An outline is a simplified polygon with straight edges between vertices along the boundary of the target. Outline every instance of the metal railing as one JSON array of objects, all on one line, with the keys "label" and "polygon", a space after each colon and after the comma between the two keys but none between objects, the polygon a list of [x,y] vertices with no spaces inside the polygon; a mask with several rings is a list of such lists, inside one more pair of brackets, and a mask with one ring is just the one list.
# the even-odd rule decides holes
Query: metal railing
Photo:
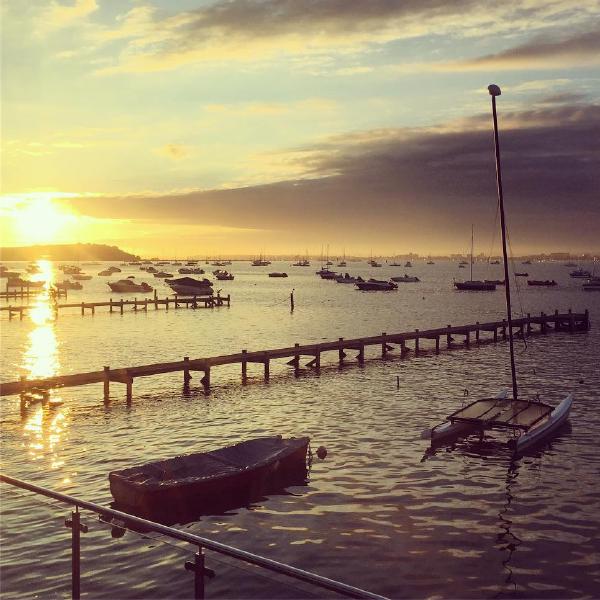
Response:
[{"label": "metal railing", "polygon": [[213,575],[212,571],[205,566],[204,548],[212,551],[315,586],[347,597],[377,600],[385,600],[385,597],[289,565],[200,536],[138,517],[107,507],[64,494],[0,473],[0,482],[50,498],[74,507],[70,519],[65,520],[65,525],[71,529],[71,539],[72,553],[71,557],[72,575],[71,584],[72,598],[80,599],[80,534],[87,531],[87,527],[81,523],[80,508],[96,513],[104,520],[115,519],[128,525],[138,527],[142,530],[155,532],[176,540],[189,543],[197,547],[193,562],[189,561],[185,562],[185,568],[194,572],[194,598],[205,598],[205,577]]}]

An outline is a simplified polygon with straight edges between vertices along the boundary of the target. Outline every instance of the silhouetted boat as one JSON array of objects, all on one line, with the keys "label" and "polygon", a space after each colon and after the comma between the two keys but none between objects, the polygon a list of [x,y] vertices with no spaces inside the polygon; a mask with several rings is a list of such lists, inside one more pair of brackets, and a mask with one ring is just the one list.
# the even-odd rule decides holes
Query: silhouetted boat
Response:
[{"label": "silhouetted boat", "polygon": [[[474,234],[473,225],[472,228],[471,244],[470,265],[470,280],[460,282],[454,281],[454,287],[460,291],[494,291],[496,288],[496,283],[477,280],[473,280],[473,254]],[[459,265],[460,268],[463,264],[462,262]]]},{"label": "silhouetted boat", "polygon": [[268,274],[268,276],[272,278],[287,278],[288,276],[288,274],[284,272],[273,272]]},{"label": "silhouetted boat", "polygon": [[361,282],[357,282],[356,285],[360,291],[388,291],[395,290],[399,287],[394,282],[390,281],[377,280],[373,279],[369,279],[368,281]]},{"label": "silhouetted boat", "polygon": [[406,274],[403,275],[405,276],[401,276],[391,277],[391,280],[395,282],[401,283],[420,282],[419,278],[415,276],[409,276]]},{"label": "silhouetted boat", "polygon": [[528,280],[527,283],[530,286],[538,286],[547,287],[556,286],[557,282],[554,280]]},{"label": "silhouetted boat", "polygon": [[582,285],[582,288],[586,291],[600,291],[600,278],[593,278],[588,281]]},{"label": "silhouetted boat", "polygon": [[112,291],[119,293],[148,292],[152,291],[153,289],[150,285],[144,282],[136,283],[130,279],[125,279],[114,282],[108,282],[108,286],[110,287]]},{"label": "silhouetted boat", "polygon": [[577,269],[569,273],[570,277],[575,278],[591,278],[592,275],[590,271],[588,270],[581,269]]},{"label": "silhouetted boat", "polygon": [[513,274],[517,277],[527,277],[529,276],[528,272],[516,272]]},{"label": "silhouetted boat", "polygon": [[351,276],[347,273],[344,274],[346,275],[338,275],[334,278],[337,283],[346,284],[352,284],[365,281],[359,276],[360,277],[355,277]]},{"label": "silhouetted boat", "polygon": [[306,478],[307,470],[306,462],[309,437],[283,439],[278,436],[253,439],[210,452],[195,453],[115,471],[109,473],[110,489],[117,505],[141,516],[147,517],[192,506],[197,512],[208,511],[223,506],[243,506],[256,499],[271,487]]},{"label": "silhouetted boat", "polygon": [[230,273],[226,270],[222,270],[218,269],[218,270],[213,271],[213,275],[217,278],[216,279],[221,281],[224,280],[234,280],[234,275]]},{"label": "silhouetted boat", "polygon": [[195,296],[208,295],[213,295],[212,282],[205,278],[199,280],[189,277],[185,277],[181,278],[170,279],[166,282],[176,294]]}]

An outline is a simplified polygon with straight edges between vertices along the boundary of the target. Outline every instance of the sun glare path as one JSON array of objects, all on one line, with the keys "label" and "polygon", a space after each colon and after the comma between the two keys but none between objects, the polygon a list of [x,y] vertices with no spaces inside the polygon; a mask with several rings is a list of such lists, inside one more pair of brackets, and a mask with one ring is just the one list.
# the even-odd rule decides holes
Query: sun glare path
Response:
[{"label": "sun glare path", "polygon": [[[34,327],[28,337],[28,346],[23,356],[23,367],[27,373],[27,379],[33,379],[43,377],[49,377],[58,373],[60,364],[57,338],[55,328],[55,319],[50,291],[55,278],[52,263],[47,260],[39,260],[31,264],[31,280],[45,282],[44,290],[36,299],[29,313]],[[62,401],[55,390],[51,390],[47,395],[31,393],[25,400],[23,415],[24,420],[23,429],[24,444],[33,460],[38,460],[47,456],[51,470],[65,466],[60,454],[61,443],[67,431],[69,409],[61,406]]]}]

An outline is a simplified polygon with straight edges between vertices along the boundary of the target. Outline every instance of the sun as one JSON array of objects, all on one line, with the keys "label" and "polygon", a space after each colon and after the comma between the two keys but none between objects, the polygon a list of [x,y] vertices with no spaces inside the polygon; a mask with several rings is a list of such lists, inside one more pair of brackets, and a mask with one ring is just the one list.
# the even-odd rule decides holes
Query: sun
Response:
[{"label": "sun", "polygon": [[49,193],[29,193],[14,199],[8,211],[10,220],[11,232],[14,243],[24,245],[54,243],[58,242],[68,237],[68,231],[77,221],[76,215],[69,213],[56,204],[53,194]]}]

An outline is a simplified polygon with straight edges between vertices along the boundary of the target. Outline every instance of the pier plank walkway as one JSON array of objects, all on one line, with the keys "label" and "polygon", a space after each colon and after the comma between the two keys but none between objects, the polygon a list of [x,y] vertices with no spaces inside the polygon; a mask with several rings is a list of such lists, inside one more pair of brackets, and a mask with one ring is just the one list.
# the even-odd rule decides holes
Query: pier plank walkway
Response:
[{"label": "pier plank walkway", "polygon": [[[170,306],[177,308],[184,306],[188,308],[212,308],[225,305],[230,306],[230,295],[224,296],[217,295],[195,296],[177,296],[161,298],[156,297],[140,299],[136,298],[127,300],[122,299],[118,300],[109,299],[109,301],[50,304],[50,308],[57,314],[59,309],[76,308],[80,309],[82,316],[86,314],[86,310],[93,315],[97,307],[108,307],[110,313],[117,312],[124,315],[124,309],[129,306],[133,307],[133,311],[147,311],[149,306],[156,310],[163,305],[167,311]],[[36,305],[24,305],[16,306],[8,305],[0,308],[0,312],[8,312],[10,321],[17,314],[21,321],[25,313]]]},{"label": "pier plank walkway", "polygon": [[[264,380],[268,381],[270,361],[274,359],[290,358],[287,364],[294,367],[295,376],[299,374],[301,357],[312,357],[307,367],[319,369],[322,352],[337,351],[340,365],[347,356],[345,350],[358,351],[356,358],[359,364],[364,364],[366,346],[381,346],[381,354],[384,358],[395,348],[391,344],[400,345],[401,357],[411,350],[417,357],[421,351],[420,340],[435,340],[435,353],[440,353],[440,340],[445,339],[447,348],[470,347],[472,333],[475,337],[475,343],[481,343],[481,332],[490,332],[494,335],[491,341],[497,342],[500,335],[503,340],[507,338],[508,324],[506,320],[445,327],[428,330],[418,330],[351,339],[340,338],[332,341],[249,352],[245,349],[238,353],[192,359],[184,356],[183,360],[113,369],[105,365],[103,370],[37,379],[27,379],[23,377],[18,381],[0,383],[0,396],[22,394],[22,402],[26,393],[42,393],[49,389],[60,387],[71,387],[103,382],[105,402],[109,400],[109,387],[111,382],[126,384],[126,400],[131,403],[133,382],[135,378],[175,372],[184,372],[184,385],[189,385],[191,370],[205,373],[200,381],[207,392],[209,391],[211,368],[222,365],[241,364],[242,383],[247,381],[247,363],[264,364]],[[530,315],[512,320],[512,328],[524,336],[532,334],[534,324],[540,328],[536,331],[542,334],[552,331],[581,332],[590,329],[589,312],[574,313],[570,310],[566,313]],[[453,336],[464,336],[463,342],[458,344]],[[409,349],[406,344],[413,341],[413,348]]]}]

